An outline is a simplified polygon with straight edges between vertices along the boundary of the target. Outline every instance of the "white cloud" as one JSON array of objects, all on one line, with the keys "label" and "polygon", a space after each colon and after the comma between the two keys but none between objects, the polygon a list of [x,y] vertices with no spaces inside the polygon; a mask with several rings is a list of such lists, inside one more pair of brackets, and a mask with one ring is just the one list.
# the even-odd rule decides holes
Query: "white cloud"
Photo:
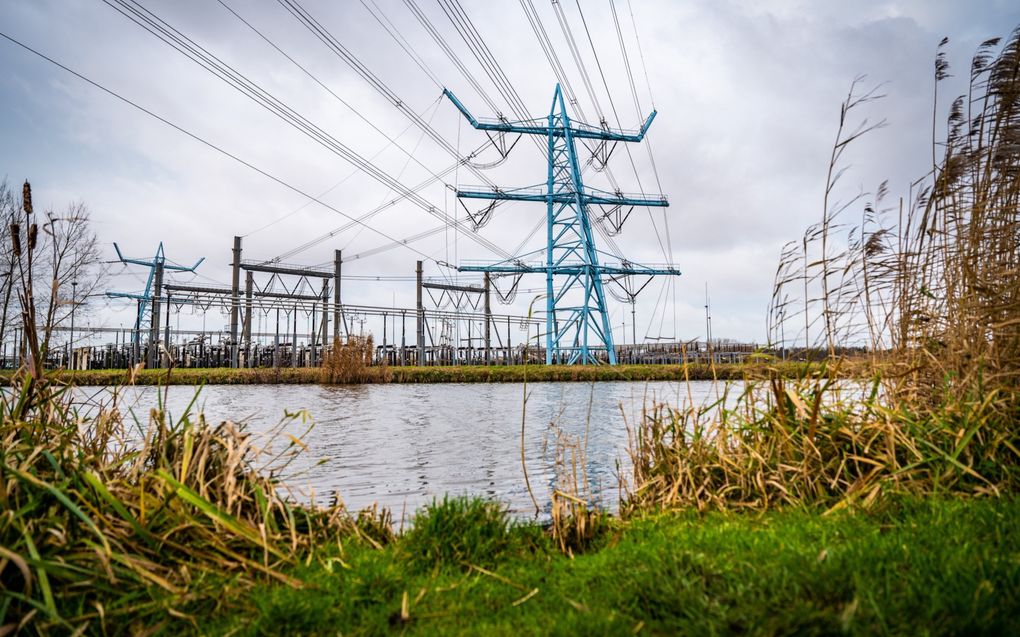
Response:
[{"label": "white cloud", "polygon": [[[852,149],[845,189],[871,189],[888,177],[895,196],[925,169],[930,146],[931,68],[935,45],[944,33],[952,36],[952,63],[964,70],[978,41],[1012,28],[1017,13],[1006,2],[875,1],[855,4],[778,1],[768,3],[633,1],[658,114],[651,135],[663,190],[670,196],[669,223],[676,263],[685,274],[676,284],[678,337],[702,335],[704,283],[712,288],[716,336],[763,340],[764,314],[779,248],[820,215],[824,175],[841,100],[853,76],[867,74],[869,82],[885,82],[886,99],[869,107],[868,115],[892,124]],[[57,207],[72,199],[89,202],[102,237],[141,257],[164,240],[170,257],[185,263],[206,255],[203,276],[226,282],[231,236],[249,232],[304,205],[304,199],[5,42],[0,42],[0,136],[0,174],[31,177],[39,200]],[[349,174],[350,166],[98,2],[8,2],[3,30],[307,192],[319,194]],[[363,156],[374,155],[388,143],[214,2],[146,2],[147,6]],[[453,144],[466,149],[483,141],[445,101],[431,108],[440,93],[358,3],[308,2],[307,9]],[[391,137],[406,130],[408,122],[275,3],[229,3]],[[554,77],[517,2],[463,4],[532,114],[546,114]],[[272,257],[344,223],[345,218],[314,204],[246,240],[246,257]],[[624,127],[638,122],[607,3],[586,6],[586,17]],[[400,3],[379,3],[428,64],[478,116],[492,114]],[[545,213],[539,204],[506,206],[480,234],[510,251]],[[506,165],[488,172],[495,182],[510,186],[543,182],[546,170],[534,146],[522,140]],[[360,173],[323,198],[352,216],[386,200],[386,189]],[[636,211],[618,243],[634,260],[664,260],[646,212]],[[414,288],[408,283],[345,283],[345,300],[365,303],[412,305]],[[373,218],[372,226],[393,237],[409,236],[439,222],[405,202]],[[348,232],[294,258],[307,263],[327,262],[337,246],[350,255],[386,242],[372,231]],[[399,249],[347,265],[349,273],[411,276],[418,254]],[[535,2],[589,118],[593,111],[549,3]],[[456,36],[438,6],[418,2],[490,94],[498,95]],[[453,248],[446,232],[415,246],[439,257],[492,258],[463,237]],[[617,4],[643,111],[651,106],[624,1]],[[605,112],[610,110],[575,8],[563,5]],[[449,165],[452,159],[426,138],[414,155],[433,172]],[[638,189],[626,152],[616,149],[612,169],[626,191]],[[631,152],[645,189],[657,188],[644,147]],[[403,170],[408,157],[390,147],[375,162],[392,175]],[[422,193],[452,216],[457,209],[441,184]],[[428,177],[428,172],[410,161],[400,181],[412,185]],[[656,285],[638,303],[639,318],[656,310]],[[421,134],[413,127],[398,140],[407,150],[415,147]],[[478,183],[477,177],[459,170],[460,184]],[[114,324],[131,310],[122,308],[107,315]],[[129,275],[116,283],[121,287],[138,286]],[[653,212],[662,233],[662,212]]]}]

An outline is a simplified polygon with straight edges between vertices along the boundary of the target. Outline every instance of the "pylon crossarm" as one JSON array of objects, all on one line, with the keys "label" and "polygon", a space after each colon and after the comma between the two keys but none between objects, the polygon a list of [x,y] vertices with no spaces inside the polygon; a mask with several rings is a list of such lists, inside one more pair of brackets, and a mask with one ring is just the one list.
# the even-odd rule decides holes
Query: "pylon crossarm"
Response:
[{"label": "pylon crossarm", "polygon": [[[681,273],[677,268],[669,264],[642,264],[627,260],[617,263],[606,260],[599,265],[599,272],[612,276],[642,275],[655,276],[663,275],[668,276],[679,276]],[[599,250],[597,250],[598,255],[610,259],[618,259],[618,256]]]},{"label": "pylon crossarm", "polygon": [[452,92],[444,88],[443,95],[449,98],[476,130],[525,134],[560,137],[570,136],[576,138],[610,141],[641,142],[657,113],[654,109],[637,131],[628,131],[617,129],[609,129],[571,120],[569,126],[560,126],[550,130],[546,118],[539,118],[517,122],[503,121],[481,121],[474,117]]},{"label": "pylon crossarm", "polygon": [[506,190],[502,189],[481,189],[483,188],[465,190],[458,188],[456,192],[457,197],[466,199],[528,201],[547,202],[547,196],[543,188],[537,187],[527,187]]},{"label": "pylon crossarm", "polygon": [[638,275],[661,276],[680,276],[681,272],[675,268],[657,268],[635,267],[628,268],[611,266],[600,266],[599,271],[601,274],[614,275]]},{"label": "pylon crossarm", "polygon": [[152,267],[152,260],[144,261],[139,259],[129,258],[124,257],[121,252],[117,243],[115,241],[113,244],[118,257],[118,261],[123,263],[130,264],[140,265],[148,267]]},{"label": "pylon crossarm", "polygon": [[[577,199],[576,191],[565,189],[550,195],[541,185],[509,189],[501,189],[474,187],[457,188],[457,197],[464,199],[503,200],[541,202],[575,203]],[[648,196],[618,195],[588,188],[580,197],[583,204],[655,207],[668,207],[669,203],[665,195]]]},{"label": "pylon crossarm", "polygon": [[[592,266],[570,263],[572,264],[554,265],[551,270],[553,275],[579,275],[589,271],[605,275],[633,275],[656,276],[679,276],[683,273],[675,268],[655,268],[640,266],[625,267],[600,265]],[[489,265],[462,265],[456,269],[460,272],[483,272],[507,274],[523,274],[546,273],[551,269],[544,264],[520,264],[498,263]]]},{"label": "pylon crossarm", "polygon": [[543,273],[547,270],[544,265],[533,265],[495,264],[490,265],[464,265],[456,267],[458,272],[483,272],[513,274],[522,273]]},{"label": "pylon crossarm", "polygon": [[117,243],[112,243],[118,256],[118,261],[127,264],[139,265],[147,267],[154,267],[154,261],[163,260],[163,264],[164,270],[172,270],[176,271],[189,272],[193,271],[204,261],[205,257],[199,258],[194,265],[189,267],[166,263],[165,259],[162,255],[162,243],[157,252],[157,256],[152,259],[146,260],[124,257],[121,252]]},{"label": "pylon crossarm", "polygon": [[624,193],[611,193],[588,187],[584,191],[582,199],[584,204],[655,207],[669,207],[668,199],[664,194],[646,195],[636,195]]},{"label": "pylon crossarm", "polygon": [[138,300],[142,300],[146,301],[149,300],[149,297],[143,295],[137,294],[117,292],[106,292],[106,296],[112,298],[128,298]]},{"label": "pylon crossarm", "polygon": [[201,257],[194,265],[190,267],[164,263],[164,269],[169,270],[185,272],[193,272],[205,259],[205,257]]}]

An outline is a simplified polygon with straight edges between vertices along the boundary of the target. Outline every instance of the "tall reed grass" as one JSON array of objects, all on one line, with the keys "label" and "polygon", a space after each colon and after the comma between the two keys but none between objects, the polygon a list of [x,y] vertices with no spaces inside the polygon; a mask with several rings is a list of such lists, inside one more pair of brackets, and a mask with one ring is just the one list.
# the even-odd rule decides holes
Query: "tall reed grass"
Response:
[{"label": "tall reed grass", "polygon": [[[879,97],[853,85],[841,111],[821,220],[784,249],[777,272],[770,314],[770,334],[779,345],[790,346],[779,335],[789,333],[807,349],[825,347],[831,360],[798,378],[784,378],[776,372],[761,374],[728,403],[651,408],[632,431],[631,466],[623,512],[630,513],[652,507],[767,508],[779,505],[869,505],[891,490],[922,494],[995,495],[1020,489],[1020,272],[1020,28],[997,49],[1000,39],[984,41],[971,63],[968,93],[952,102],[941,159],[933,152],[933,171],[913,185],[908,209],[893,222],[883,203],[888,187],[881,185],[870,202],[864,194],[836,204],[833,189],[844,168],[838,163],[848,144],[879,127],[863,120],[854,127],[849,121],[863,105]],[[863,384],[849,393],[837,347],[863,343],[870,353],[868,366],[858,372]],[[935,62],[936,87],[948,74],[942,41]]]},{"label": "tall reed grass", "polygon": [[[192,413],[194,402],[175,420],[164,408],[164,396],[145,421],[124,415],[116,395],[104,403],[85,404],[72,388],[43,374],[41,346],[30,311],[23,322],[28,350],[8,389],[0,393],[0,635],[23,631],[47,634],[154,632],[178,624],[197,626],[197,617],[215,608],[223,598],[223,581],[236,591],[264,579],[295,587],[303,585],[283,571],[323,548],[375,528],[373,514],[351,517],[339,501],[327,507],[296,505],[276,477],[304,446],[297,436],[279,434],[262,446],[240,424],[228,421],[215,425]],[[23,295],[30,294],[32,279],[28,263],[36,246],[30,241],[15,249],[25,271]],[[30,192],[26,183],[26,222],[31,224]],[[302,415],[290,415],[281,425],[293,425]]]}]

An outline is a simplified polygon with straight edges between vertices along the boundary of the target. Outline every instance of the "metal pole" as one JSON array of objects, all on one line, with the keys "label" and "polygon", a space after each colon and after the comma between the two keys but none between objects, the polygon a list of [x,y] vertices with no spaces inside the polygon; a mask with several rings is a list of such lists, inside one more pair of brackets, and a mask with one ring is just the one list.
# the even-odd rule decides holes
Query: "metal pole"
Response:
[{"label": "metal pole", "polygon": [[[170,355],[170,339],[171,323],[170,319],[171,305],[172,305],[170,295],[167,295],[166,310],[166,323],[164,329],[165,330],[164,345],[168,358]],[[166,364],[169,365],[169,357]]]},{"label": "metal pole", "polygon": [[322,281],[322,289],[321,293],[322,303],[321,347],[320,350],[320,359],[325,359],[328,346],[329,330],[329,314],[328,310],[329,298],[329,279],[324,278]]},{"label": "metal pole", "polygon": [[[555,160],[554,115],[556,103],[554,98],[552,109],[548,117],[548,128],[547,143],[548,147],[547,202],[546,294],[546,310],[547,348],[545,358],[547,366],[553,363],[553,357],[555,311],[556,307],[553,289],[554,243],[554,226],[556,215],[553,197],[556,185],[554,171]],[[528,339],[527,331],[525,333],[525,344]],[[558,323],[555,330],[558,338]]]},{"label": "metal pole", "polygon": [[[538,349],[540,340],[540,329],[539,324],[536,323],[536,350]],[[527,330],[525,330],[526,339],[527,337]]]},{"label": "metal pole", "polygon": [[402,328],[401,339],[401,351],[400,362],[401,366],[406,365],[406,312],[401,311]]},{"label": "metal pole", "polygon": [[714,362],[714,356],[712,352],[711,337],[711,327],[710,306],[707,281],[705,287],[705,302],[706,324],[706,347],[707,353],[711,362]]},{"label": "metal pole", "polygon": [[310,355],[310,366],[316,366],[316,348],[318,331],[317,326],[317,304],[312,302],[311,319],[311,329],[309,337]]},{"label": "metal pole", "polygon": [[230,366],[234,368],[238,367],[239,338],[238,338],[239,304],[240,268],[242,249],[242,238],[239,236],[235,236],[233,242],[233,247],[232,251],[233,255],[231,289],[231,311],[230,309],[231,359]]},{"label": "metal pole", "polygon": [[417,365],[425,365],[424,313],[422,292],[423,274],[423,261],[416,261],[416,273],[417,327],[417,342],[418,358]]},{"label": "metal pole", "polygon": [[[131,365],[133,366],[140,363],[141,361],[140,339],[141,337],[139,324],[136,322],[134,327],[131,331],[132,342],[131,347]],[[137,311],[141,313],[141,300],[137,300]]]},{"label": "metal pole", "polygon": [[72,305],[70,326],[69,347],[69,365],[73,370],[74,368],[72,360],[74,353],[74,337],[75,321],[76,299],[76,292],[77,280],[72,280]]},{"label": "metal pole", "polygon": [[341,281],[342,259],[342,254],[341,250],[335,250],[334,257],[334,315],[333,319],[334,323],[334,341],[340,342],[341,337],[342,308],[341,301]]},{"label": "metal pole", "polygon": [[298,309],[295,304],[293,311],[294,312],[293,331],[292,352],[291,361],[292,367],[298,367],[298,345],[297,347],[298,339]]},{"label": "metal pole", "polygon": [[485,361],[486,365],[491,364],[492,353],[491,350],[491,323],[492,319],[491,308],[491,290],[490,273],[486,272],[484,275],[484,303],[485,325],[484,333],[485,355]]},{"label": "metal pole", "polygon": [[276,309],[276,318],[274,340],[273,363],[275,369],[279,369],[280,364],[279,345],[280,310],[278,306]]},{"label": "metal pole", "polygon": [[243,337],[245,345],[245,367],[252,367],[251,358],[252,311],[253,283],[253,274],[250,270],[246,272],[245,293],[245,304]]},{"label": "metal pole", "polygon": [[636,348],[637,343],[636,332],[636,298],[632,298],[631,302],[632,308],[632,328],[633,344]]},{"label": "metal pole", "polygon": [[154,279],[154,287],[155,293],[152,298],[152,305],[147,367],[156,368],[158,361],[158,342],[160,330],[160,297],[162,289],[163,275],[163,263],[161,260],[156,263]]}]

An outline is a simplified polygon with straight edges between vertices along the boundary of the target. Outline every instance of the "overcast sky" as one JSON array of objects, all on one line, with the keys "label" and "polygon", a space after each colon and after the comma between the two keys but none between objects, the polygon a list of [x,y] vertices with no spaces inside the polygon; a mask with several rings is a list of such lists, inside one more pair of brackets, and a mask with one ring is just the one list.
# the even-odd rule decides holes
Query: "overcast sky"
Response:
[{"label": "overcast sky", "polygon": [[[890,123],[851,149],[841,197],[872,190],[885,178],[896,197],[931,164],[932,62],[939,39],[949,35],[948,57],[955,73],[944,93],[960,93],[972,52],[984,38],[1008,35],[1020,20],[1018,4],[1007,0],[952,1],[762,2],[614,0],[636,88],[632,95],[609,0],[587,0],[560,4],[599,105],[593,103],[549,0],[532,1],[577,97],[574,115],[635,129],[653,107],[659,111],[649,135],[656,171],[643,144],[613,151],[610,168],[623,191],[665,192],[670,208],[634,211],[616,242],[625,257],[645,263],[673,262],[682,272],[671,299],[659,281],[649,285],[637,303],[638,337],[703,338],[705,283],[712,296],[714,336],[761,342],[765,336],[765,313],[780,247],[821,216],[823,184],[842,99],[855,75],[887,95],[860,114]],[[85,201],[110,260],[115,240],[131,256],[146,257],[163,241],[170,260],[189,264],[205,256],[199,277],[180,275],[176,281],[228,285],[231,237],[243,234],[245,258],[271,259],[345,224],[347,219],[117,100],[5,40],[0,42],[0,173],[15,186],[30,178],[37,209]],[[99,0],[5,0],[0,7],[0,30],[208,141],[353,217],[395,197],[388,188],[300,133]],[[313,35],[276,0],[223,0],[294,61],[288,60],[216,0],[142,0],[145,7],[404,185],[415,185],[455,164],[454,159]],[[463,153],[486,142],[440,94],[445,85],[477,116],[497,115],[425,30],[404,0],[301,1],[303,7],[408,107]],[[461,6],[532,116],[547,116],[556,78],[519,0],[461,1]],[[437,263],[500,258],[465,235],[448,230],[410,245],[346,262],[344,274],[413,277],[415,261],[425,255],[427,277],[457,277]],[[357,227],[284,259],[309,266],[330,261],[334,248],[352,256],[442,224],[420,208],[404,200]],[[545,216],[544,204],[502,205],[478,235],[508,252],[541,249],[544,232],[528,237]],[[414,2],[495,106],[512,118],[511,111],[436,0]],[[487,179],[507,187],[544,183],[547,169],[536,143],[522,139],[506,162],[484,172]],[[413,282],[350,280],[343,288],[348,303],[414,306]],[[92,299],[92,324],[130,325],[133,309],[120,300]],[[438,182],[420,195],[444,214],[463,216],[447,187]],[[115,266],[111,289],[141,291],[141,269]],[[543,277],[526,277],[513,310],[524,311]],[[631,333],[629,309],[611,300],[614,329]],[[452,186],[478,184],[479,178],[462,167],[442,180]],[[610,189],[606,174],[589,170],[590,185]],[[180,325],[201,323],[201,315],[184,311]],[[481,164],[497,159],[491,146],[475,159]],[[226,322],[215,310],[207,317],[210,328]],[[380,25],[372,7],[403,46]]]}]

